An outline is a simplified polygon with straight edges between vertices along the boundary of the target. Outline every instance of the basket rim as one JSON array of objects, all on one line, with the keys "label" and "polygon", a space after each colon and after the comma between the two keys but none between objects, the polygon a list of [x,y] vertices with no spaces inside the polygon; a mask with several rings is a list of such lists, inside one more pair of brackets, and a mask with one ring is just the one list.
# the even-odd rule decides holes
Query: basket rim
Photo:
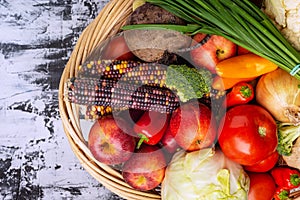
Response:
[{"label": "basket rim", "polygon": [[119,171],[113,169],[109,166],[98,162],[92,155],[87,146],[87,142],[82,135],[82,132],[79,121],[77,117],[77,111],[72,104],[64,100],[64,93],[67,79],[68,79],[76,75],[78,66],[83,63],[91,51],[97,47],[102,41],[118,33],[121,27],[125,22],[127,18],[132,12],[132,4],[133,0],[110,0],[104,7],[97,16],[83,31],[79,38],[67,63],[64,69],[60,80],[58,93],[59,99],[59,111],[65,133],[72,150],[85,170],[93,177],[105,187],[116,194],[126,199],[147,200],[161,199],[160,195],[151,191],[138,191],[129,186],[123,179]]}]

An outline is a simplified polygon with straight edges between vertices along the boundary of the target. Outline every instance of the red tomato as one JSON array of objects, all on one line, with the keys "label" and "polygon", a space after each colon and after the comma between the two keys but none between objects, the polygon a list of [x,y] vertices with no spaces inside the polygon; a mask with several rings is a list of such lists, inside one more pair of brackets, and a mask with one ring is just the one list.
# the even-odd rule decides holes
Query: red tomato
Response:
[{"label": "red tomato", "polygon": [[125,60],[130,60],[134,58],[134,56],[132,52],[129,49],[127,45],[123,36],[121,35],[120,35],[113,38],[112,39],[107,45],[104,50],[102,57],[102,59],[108,59]]},{"label": "red tomato", "polygon": [[218,141],[222,150],[227,157],[238,163],[242,165],[253,165],[265,159],[273,153],[276,149],[278,140],[277,139],[277,128],[276,123],[271,114],[261,107],[257,105],[245,104],[247,105],[242,105],[236,106],[228,110],[225,115],[220,124],[224,126],[219,126],[219,132],[220,136]]},{"label": "red tomato", "polygon": [[275,182],[270,174],[266,173],[248,173],[250,180],[250,189],[248,195],[248,200],[271,200],[274,195],[276,188]]},{"label": "red tomato", "polygon": [[276,151],[273,153],[265,159],[253,165],[249,166],[244,166],[244,169],[248,171],[255,172],[266,172],[272,169],[276,164],[279,158],[279,155],[277,151]]}]

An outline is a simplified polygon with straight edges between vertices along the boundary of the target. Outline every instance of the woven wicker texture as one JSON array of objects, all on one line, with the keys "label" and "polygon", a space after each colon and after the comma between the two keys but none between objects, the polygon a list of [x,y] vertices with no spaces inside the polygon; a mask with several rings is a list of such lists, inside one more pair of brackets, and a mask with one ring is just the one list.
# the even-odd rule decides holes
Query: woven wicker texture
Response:
[{"label": "woven wicker texture", "polygon": [[146,200],[161,199],[160,195],[150,192],[143,192],[135,190],[125,183],[120,172],[108,166],[98,162],[94,158],[87,147],[87,143],[83,136],[81,129],[76,107],[72,106],[71,103],[64,101],[64,91],[66,80],[76,75],[78,66],[82,64],[90,53],[104,40],[116,34],[124,23],[132,11],[132,0],[112,0],[105,6],[95,20],[84,30],[77,43],[63,72],[60,83],[59,92],[59,107],[64,129],[72,149],[84,168],[89,173],[103,185],[113,192],[126,199]]}]

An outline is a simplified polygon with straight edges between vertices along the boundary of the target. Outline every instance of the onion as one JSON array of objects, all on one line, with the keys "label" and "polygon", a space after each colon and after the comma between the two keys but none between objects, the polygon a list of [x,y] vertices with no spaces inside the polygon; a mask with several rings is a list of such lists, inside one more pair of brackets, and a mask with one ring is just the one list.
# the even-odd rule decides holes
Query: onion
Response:
[{"label": "onion", "polygon": [[292,123],[295,125],[300,125],[300,90],[299,85],[300,87],[300,81],[282,69],[278,68],[278,69],[262,76],[259,80],[256,89],[256,98],[257,102],[268,110],[273,116],[277,120],[281,122],[287,122]]}]

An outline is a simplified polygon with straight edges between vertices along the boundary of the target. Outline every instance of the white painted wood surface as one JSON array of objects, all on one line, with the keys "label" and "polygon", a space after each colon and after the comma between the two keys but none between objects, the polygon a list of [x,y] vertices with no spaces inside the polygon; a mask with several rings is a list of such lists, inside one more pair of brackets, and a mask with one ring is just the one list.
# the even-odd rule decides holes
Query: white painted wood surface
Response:
[{"label": "white painted wood surface", "polygon": [[79,200],[108,199],[112,200],[122,199],[107,190],[84,170],[73,153],[65,136],[59,116],[58,107],[58,85],[61,74],[69,56],[81,32],[93,19],[108,1],[97,0],[0,0],[0,132],[0,199],[6,200],[37,199],[47,200],[74,199]]}]

